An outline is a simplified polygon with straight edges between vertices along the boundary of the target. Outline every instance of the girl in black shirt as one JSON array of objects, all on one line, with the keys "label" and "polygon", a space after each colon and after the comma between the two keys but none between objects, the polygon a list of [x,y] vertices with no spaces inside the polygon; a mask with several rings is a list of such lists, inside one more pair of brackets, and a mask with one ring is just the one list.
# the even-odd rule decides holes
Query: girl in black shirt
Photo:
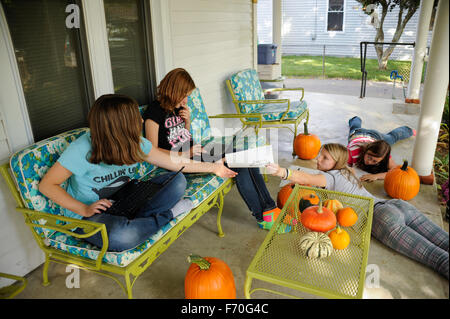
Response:
[{"label": "girl in black shirt", "polygon": [[[201,145],[193,145],[192,136],[190,132],[190,113],[187,103],[187,98],[195,88],[194,82],[187,71],[181,68],[178,68],[171,71],[163,78],[158,87],[157,92],[157,99],[148,107],[143,116],[144,120],[144,133],[147,139],[149,139],[154,147],[157,147],[165,152],[177,152],[172,155],[181,155],[187,158],[191,158],[202,153]],[[265,229],[270,229],[280,212],[271,196],[259,171],[259,168],[234,168],[233,170],[238,173],[236,177],[236,183],[239,191],[243,199],[257,220],[259,227]],[[282,233],[291,231],[291,226],[285,224],[281,224],[277,231]]]}]

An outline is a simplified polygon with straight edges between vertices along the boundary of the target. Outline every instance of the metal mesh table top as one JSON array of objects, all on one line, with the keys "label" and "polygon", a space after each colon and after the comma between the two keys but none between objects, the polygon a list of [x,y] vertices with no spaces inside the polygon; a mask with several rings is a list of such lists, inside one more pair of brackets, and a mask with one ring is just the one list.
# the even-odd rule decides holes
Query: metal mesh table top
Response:
[{"label": "metal mesh table top", "polygon": [[[254,258],[246,273],[255,278],[283,286],[326,297],[337,298],[361,298],[363,290],[369,248],[373,206],[373,200],[365,197],[296,185],[275,223]],[[323,201],[330,199],[338,199],[344,207],[349,206],[353,208],[358,216],[357,222],[351,227],[342,228],[350,235],[351,241],[348,247],[342,250],[333,250],[331,256],[319,259],[310,259],[301,252],[299,243],[301,236],[310,231],[303,226],[300,221],[294,225],[289,233],[278,234],[277,230],[287,215],[299,219],[299,201],[302,195],[311,190]]]}]

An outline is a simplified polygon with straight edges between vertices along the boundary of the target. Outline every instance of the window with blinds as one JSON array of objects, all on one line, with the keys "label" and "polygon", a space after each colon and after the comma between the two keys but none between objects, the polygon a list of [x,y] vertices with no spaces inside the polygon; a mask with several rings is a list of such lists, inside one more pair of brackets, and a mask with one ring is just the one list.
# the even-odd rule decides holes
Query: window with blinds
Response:
[{"label": "window with blinds", "polygon": [[343,31],[344,19],[344,0],[329,0],[328,7],[327,32],[328,31]]},{"label": "window with blinds", "polygon": [[150,34],[149,29],[150,22],[147,8],[144,1],[140,0],[104,0],[105,14],[111,63],[115,93],[126,94],[136,99],[140,105],[148,105],[153,96],[152,81],[153,78],[151,53],[149,49],[151,41],[149,37]]},{"label": "window with blinds", "polygon": [[66,12],[66,7],[71,4],[82,5],[78,1],[58,0],[1,0],[10,32],[15,52],[34,138],[37,141],[71,129],[87,126],[87,113],[89,108],[91,92],[91,87],[81,48],[85,46],[80,32],[83,28],[81,16],[81,28],[66,28],[66,17],[70,14]]}]

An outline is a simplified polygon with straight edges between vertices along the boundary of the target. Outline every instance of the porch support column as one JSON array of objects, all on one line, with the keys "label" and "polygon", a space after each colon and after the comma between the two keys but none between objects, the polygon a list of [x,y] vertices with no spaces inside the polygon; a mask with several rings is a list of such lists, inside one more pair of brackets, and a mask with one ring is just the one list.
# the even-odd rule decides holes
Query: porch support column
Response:
[{"label": "porch support column", "polygon": [[449,54],[449,1],[439,1],[434,25],[429,58],[422,99],[422,104],[417,133],[416,140],[413,151],[412,166],[417,172],[423,183],[428,184],[433,183],[434,179],[432,170],[435,152],[439,131],[449,80],[449,62],[448,58]]},{"label": "porch support column", "polygon": [[258,53],[257,55],[258,47],[258,43],[257,24],[257,4],[258,0],[252,0],[252,15],[253,15],[252,19],[253,25],[252,23],[253,32],[253,36],[252,34],[253,40],[253,67],[256,71],[257,70],[258,62]]},{"label": "porch support column", "polygon": [[422,0],[420,6],[420,10],[418,23],[417,23],[414,53],[411,69],[407,97],[405,101],[407,103],[413,103],[420,104],[420,88],[422,76],[422,72],[425,58],[426,58],[426,48],[430,22],[433,8],[433,1]]},{"label": "porch support column", "polygon": [[281,29],[282,31],[282,0],[273,0],[273,16],[272,31],[273,43],[277,45],[276,63],[281,64],[281,52],[282,34]]}]

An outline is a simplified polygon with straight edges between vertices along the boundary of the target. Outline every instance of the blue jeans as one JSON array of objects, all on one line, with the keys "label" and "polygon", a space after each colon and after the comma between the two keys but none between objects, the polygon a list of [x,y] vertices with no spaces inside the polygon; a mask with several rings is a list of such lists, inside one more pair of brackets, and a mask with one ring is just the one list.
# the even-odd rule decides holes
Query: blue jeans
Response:
[{"label": "blue jeans", "polygon": [[397,199],[393,199],[378,203],[374,207],[372,228],[371,232],[374,237],[392,249],[433,269],[447,278],[449,278],[449,237],[448,233],[435,224],[414,206],[405,201]]},{"label": "blue jeans", "polygon": [[[123,251],[133,248],[142,243],[159,230],[163,226],[169,222],[173,217],[171,209],[183,196],[186,188],[186,180],[183,174],[181,172],[166,185],[164,189],[154,195],[147,203],[137,215],[135,219],[129,220],[123,216],[117,216],[104,213],[96,214],[90,217],[83,217],[84,220],[92,221],[105,224],[108,235],[108,251]],[[99,248],[103,245],[100,233],[94,235],[85,239],[85,240]],[[161,184],[176,172],[170,172],[150,179],[155,183]]]},{"label": "blue jeans", "polygon": [[362,121],[357,115],[349,120],[349,135],[348,139],[349,141],[356,135],[360,136],[361,135],[365,136],[369,136],[377,140],[385,140],[388,144],[392,145],[396,143],[397,141],[411,137],[413,135],[413,131],[410,127],[406,126],[402,126],[395,129],[386,134],[381,133],[376,130],[361,128]]},{"label": "blue jeans", "polygon": [[231,168],[239,174],[235,178],[238,191],[254,217],[256,218],[258,222],[263,221],[263,212],[276,208],[276,204],[272,198],[266,186],[263,178],[259,171],[259,168]]}]

